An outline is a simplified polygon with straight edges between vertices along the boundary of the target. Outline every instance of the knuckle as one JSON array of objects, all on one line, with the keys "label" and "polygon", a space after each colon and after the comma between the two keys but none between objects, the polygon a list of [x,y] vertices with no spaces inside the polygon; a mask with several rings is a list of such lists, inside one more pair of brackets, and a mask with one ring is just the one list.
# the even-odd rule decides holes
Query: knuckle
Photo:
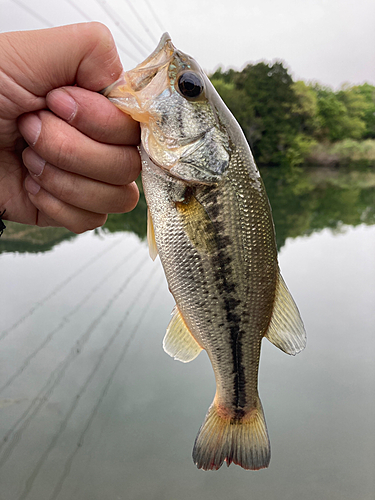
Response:
[{"label": "knuckle", "polygon": [[56,191],[56,197],[68,203],[72,203],[72,202],[76,196],[76,191],[75,187],[76,183],[75,181],[75,177],[70,176],[66,176],[65,180],[61,179],[55,187]]},{"label": "knuckle", "polygon": [[74,161],[74,152],[73,148],[72,143],[63,133],[59,133],[56,138],[54,146],[54,157],[55,159],[54,164],[58,167],[64,167],[68,168]]},{"label": "knuckle", "polygon": [[140,196],[138,188],[136,184],[134,183],[130,186],[132,186],[131,196],[129,196],[128,201],[127,207],[127,211],[130,211],[134,209],[138,203]]},{"label": "knuckle", "polygon": [[121,202],[121,206],[119,208],[119,213],[129,212],[134,209],[137,204],[139,200],[139,192],[138,188],[135,183],[131,183],[131,184],[124,186],[123,195]]},{"label": "knuckle", "polygon": [[113,203],[111,211],[113,213],[123,213],[127,211],[126,209],[128,204],[127,186],[122,186],[119,191],[116,197],[113,201]]},{"label": "knuckle", "polygon": [[74,224],[72,224],[70,228],[68,227],[71,231],[77,234],[81,234],[87,231],[95,229],[101,226],[106,222],[107,218],[107,214],[91,214],[86,217],[82,217],[77,220]]},{"label": "knuckle", "polygon": [[140,172],[141,168],[141,164],[139,155],[137,149],[134,147],[122,147],[119,152],[119,159],[117,163],[118,167],[115,171],[115,177],[118,184],[128,184],[134,181],[138,176]]},{"label": "knuckle", "polygon": [[135,183],[130,184],[121,186],[116,189],[116,193],[111,195],[110,203],[107,207],[109,213],[125,213],[131,211],[137,205],[139,198],[139,192],[137,187]]},{"label": "knuckle", "polygon": [[40,182],[46,191],[48,192],[57,199],[72,204],[73,199],[77,198],[76,175],[66,172],[55,166],[47,163],[42,176],[40,178]]},{"label": "knuckle", "polygon": [[100,40],[112,41],[113,39],[111,32],[107,26],[100,22],[96,21],[91,21],[93,22],[88,23],[87,28],[89,30],[90,34],[95,41],[99,39]]},{"label": "knuckle", "polygon": [[113,128],[112,125],[112,116],[109,114],[105,114],[101,116],[101,121],[100,125],[101,126],[96,129],[96,138],[99,142],[103,142],[103,143],[107,142],[108,138],[108,134],[111,129]]},{"label": "knuckle", "polygon": [[63,218],[63,214],[64,208],[62,204],[61,203],[57,203],[51,202],[50,198],[49,200],[45,200],[50,202],[45,206],[43,211],[46,214],[52,219],[57,222],[61,221]]}]

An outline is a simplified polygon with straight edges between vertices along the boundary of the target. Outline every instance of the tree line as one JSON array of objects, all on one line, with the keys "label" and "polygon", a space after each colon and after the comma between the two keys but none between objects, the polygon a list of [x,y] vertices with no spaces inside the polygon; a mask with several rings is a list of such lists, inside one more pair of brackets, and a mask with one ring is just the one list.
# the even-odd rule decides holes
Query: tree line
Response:
[{"label": "tree line", "polygon": [[299,165],[308,161],[315,163],[342,163],[362,160],[366,163],[375,164],[375,87],[367,83],[353,86],[346,85],[336,91],[327,86],[316,83],[307,83],[303,81],[294,81],[283,63],[278,61],[273,63],[262,62],[255,64],[249,64],[241,71],[230,69],[226,72],[219,69],[210,76],[211,81],[241,126],[259,165]]}]

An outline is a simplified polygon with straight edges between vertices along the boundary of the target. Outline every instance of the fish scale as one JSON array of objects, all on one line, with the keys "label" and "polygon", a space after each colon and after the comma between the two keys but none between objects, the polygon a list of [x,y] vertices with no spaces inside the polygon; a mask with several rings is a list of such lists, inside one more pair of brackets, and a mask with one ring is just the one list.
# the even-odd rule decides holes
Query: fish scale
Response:
[{"label": "fish scale", "polygon": [[140,122],[142,130],[142,179],[149,212],[148,233],[150,253],[153,258],[159,253],[170,290],[176,302],[163,344],[166,353],[184,362],[192,361],[202,349],[206,350],[214,371],[216,382],[216,394],[195,441],[192,458],[198,467],[207,470],[220,468],[224,461],[237,464],[246,469],[260,469],[268,466],[270,459],[270,446],[263,410],[258,393],[258,373],[262,338],[266,337],[287,354],[296,354],[304,348],[306,340],[303,324],[296,306],[279,272],[273,222],[267,195],[247,142],[239,126],[195,60],[178,50],[172,44],[168,34],[164,34],[156,49],[146,61],[124,75],[104,92],[114,104]]}]

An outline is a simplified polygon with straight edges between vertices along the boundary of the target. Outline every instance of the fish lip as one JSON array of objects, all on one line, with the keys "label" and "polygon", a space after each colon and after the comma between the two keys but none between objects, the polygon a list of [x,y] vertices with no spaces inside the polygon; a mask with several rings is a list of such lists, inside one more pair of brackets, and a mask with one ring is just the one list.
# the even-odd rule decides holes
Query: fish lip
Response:
[{"label": "fish lip", "polygon": [[[171,38],[168,32],[165,32],[162,36],[156,48],[144,61],[140,63],[133,69],[123,72],[117,80],[99,92],[99,93],[109,98],[109,94],[118,87],[125,84],[130,88],[135,91],[128,83],[129,77],[128,75],[133,75],[147,71],[145,78],[147,78],[150,72],[154,71],[156,72],[168,65],[169,65],[173,58],[177,49],[173,45]],[[151,64],[156,58],[157,60],[160,53],[161,55],[161,61]],[[163,59],[163,52],[165,53],[165,57]],[[129,94],[134,95],[130,91]]]},{"label": "fish lip", "polygon": [[168,44],[169,45],[171,50],[172,50],[172,54],[171,58],[176,50],[172,42],[172,40],[168,32],[164,32],[157,46],[154,50],[142,63],[138,64],[134,70],[135,70],[140,66],[144,67],[148,65],[149,62],[157,57],[160,52],[164,50],[166,45]]}]

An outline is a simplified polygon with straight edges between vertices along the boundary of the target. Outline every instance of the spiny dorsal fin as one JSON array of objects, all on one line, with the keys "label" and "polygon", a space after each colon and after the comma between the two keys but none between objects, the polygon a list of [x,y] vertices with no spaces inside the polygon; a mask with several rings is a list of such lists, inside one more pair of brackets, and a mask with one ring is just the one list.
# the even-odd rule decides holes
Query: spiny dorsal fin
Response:
[{"label": "spiny dorsal fin", "polygon": [[306,335],[303,323],[296,305],[280,273],[279,273],[273,312],[268,330],[265,337],[276,346],[288,354],[295,355],[304,349],[306,345]]},{"label": "spiny dorsal fin", "polygon": [[149,208],[147,210],[147,238],[149,249],[149,253],[152,260],[155,260],[158,254],[158,250],[156,245],[154,229],[152,220]]},{"label": "spiny dorsal fin", "polygon": [[163,347],[166,353],[175,359],[186,363],[194,359],[198,356],[202,349],[192,335],[186,325],[176,305],[172,312],[172,318],[167,328],[167,331],[163,341]]}]

